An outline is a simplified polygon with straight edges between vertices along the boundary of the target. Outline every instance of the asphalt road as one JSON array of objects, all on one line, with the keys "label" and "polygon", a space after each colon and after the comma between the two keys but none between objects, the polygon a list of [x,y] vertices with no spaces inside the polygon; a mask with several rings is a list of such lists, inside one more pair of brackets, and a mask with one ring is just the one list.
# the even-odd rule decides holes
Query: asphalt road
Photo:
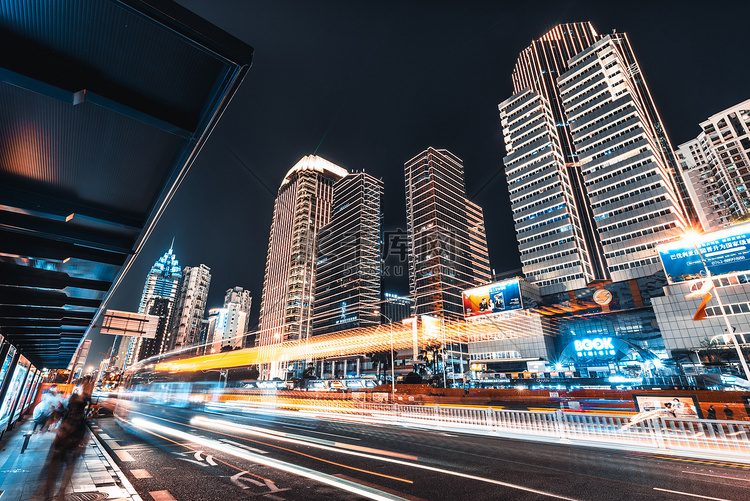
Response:
[{"label": "asphalt road", "polygon": [[396,426],[382,426],[343,421],[326,421],[258,414],[238,416],[144,405],[127,416],[139,435],[128,433],[111,418],[97,419],[93,429],[145,501],[226,501],[231,499],[314,500],[390,499],[459,500],[658,500],[703,499],[740,501],[750,499],[750,466],[729,463],[571,446],[557,443],[543,443],[418,430]]}]

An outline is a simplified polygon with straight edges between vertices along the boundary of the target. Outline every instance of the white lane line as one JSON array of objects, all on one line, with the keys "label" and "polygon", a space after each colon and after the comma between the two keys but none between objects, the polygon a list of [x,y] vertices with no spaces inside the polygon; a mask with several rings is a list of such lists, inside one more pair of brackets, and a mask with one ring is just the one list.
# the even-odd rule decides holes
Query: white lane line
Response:
[{"label": "white lane line", "polygon": [[[290,435],[252,426],[246,426],[235,423],[214,419],[209,419],[197,416],[191,420],[190,424],[194,426],[198,424],[212,427],[212,429],[228,429],[234,431],[242,431],[248,434],[285,442],[299,444],[306,446],[334,452],[367,458],[435,472],[484,482],[567,501],[578,501],[577,499],[531,488],[520,485],[439,468],[417,463],[413,463],[393,458],[376,456],[302,440],[294,439],[284,435]],[[153,427],[162,428],[162,426],[154,423],[148,423]],[[144,421],[137,417],[133,422],[137,426],[136,421]],[[142,426],[138,426],[142,429],[148,429]],[[172,433],[179,433],[173,429]],[[303,437],[309,439],[311,437]]]},{"label": "white lane line", "polygon": [[361,441],[361,439],[353,437],[336,434],[316,431],[308,428],[290,425],[282,425],[282,426],[291,428],[302,429],[310,433],[314,433],[324,435],[333,436],[337,437],[344,438],[351,440]]},{"label": "white lane line", "polygon": [[266,451],[249,446],[229,439],[219,439],[220,442],[223,442],[228,443],[233,445],[247,450],[250,451],[261,454],[268,454],[268,451]]},{"label": "white lane line", "polygon": [[166,489],[161,491],[150,491],[149,493],[155,501],[177,501]]},{"label": "white lane line", "polygon": [[742,481],[750,482],[750,479],[746,478],[740,478],[729,476],[716,475],[712,474],[703,473],[687,471],[682,471],[682,473],[687,473],[695,475],[699,475],[708,476],[714,478],[722,478],[735,480]]},{"label": "white lane line", "polygon": [[653,489],[659,491],[683,495],[687,496],[694,497],[716,501],[733,501],[728,499],[711,497],[690,493],[665,489],[658,488],[654,487]]},{"label": "white lane line", "polygon": [[130,454],[130,453],[124,450],[114,450],[114,451],[121,461],[126,462],[130,462],[134,461],[134,459]]},{"label": "white lane line", "polygon": [[143,469],[132,469],[134,470],[130,470],[130,472],[135,478],[140,479],[152,478],[152,476],[147,470]]}]

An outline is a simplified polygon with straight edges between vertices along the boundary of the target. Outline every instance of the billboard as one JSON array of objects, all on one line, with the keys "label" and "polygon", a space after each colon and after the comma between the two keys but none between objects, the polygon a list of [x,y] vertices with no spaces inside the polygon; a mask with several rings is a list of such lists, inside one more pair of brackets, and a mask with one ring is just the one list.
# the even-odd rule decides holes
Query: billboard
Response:
[{"label": "billboard", "polygon": [[465,318],[518,309],[523,308],[520,289],[519,278],[498,282],[475,288],[463,291],[462,295],[463,297],[464,313]]},{"label": "billboard", "polygon": [[703,418],[702,413],[696,397],[694,396],[659,394],[660,395],[650,394],[646,395],[640,394],[632,394],[637,412],[646,412],[658,410],[667,411],[674,414],[674,417],[682,418],[686,417],[697,418]]},{"label": "billboard", "polygon": [[156,336],[156,332],[159,320],[158,316],[129,312],[113,310],[106,310],[102,317],[102,321],[101,334],[118,335],[123,336],[140,337],[153,340]]},{"label": "billboard", "polygon": [[698,236],[694,241],[682,240],[668,243],[657,247],[665,272],[670,283],[677,283],[706,277],[705,268],[695,246],[696,244],[705,261],[705,265],[710,271],[712,275],[720,275],[750,270],[750,223],[733,226],[719,231]]}]

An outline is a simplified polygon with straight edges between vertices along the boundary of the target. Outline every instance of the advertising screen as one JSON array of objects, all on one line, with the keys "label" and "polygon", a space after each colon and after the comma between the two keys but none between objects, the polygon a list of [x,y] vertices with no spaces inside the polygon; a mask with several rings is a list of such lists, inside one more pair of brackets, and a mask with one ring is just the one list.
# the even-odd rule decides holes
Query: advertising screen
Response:
[{"label": "advertising screen", "polygon": [[[718,231],[698,236],[695,242],[705,261],[705,265],[710,271],[712,275],[719,275],[746,271],[750,270],[750,224],[740,224]],[[675,283],[692,280],[706,276],[705,269],[700,256],[693,243],[685,240],[680,240],[657,247],[665,272],[670,283]]]},{"label": "advertising screen", "polygon": [[29,363],[23,364],[21,363],[26,359],[22,357],[17,364],[9,385],[6,395],[1,408],[0,409],[0,422],[9,417],[15,405],[17,404],[28,369]]},{"label": "advertising screen", "polygon": [[703,418],[696,396],[672,395],[633,395],[633,396],[636,409],[639,412],[647,412],[657,410],[672,410],[677,418],[684,418],[688,417],[697,418]]},{"label": "advertising screen", "polygon": [[518,278],[506,281],[498,282],[484,286],[467,290],[463,292],[463,300],[465,317],[470,317],[519,309],[523,308],[519,282]]},{"label": "advertising screen", "polygon": [[6,378],[8,370],[16,351],[15,347],[11,346],[0,368],[0,387]]},{"label": "advertising screen", "polygon": [[18,400],[14,414],[13,418],[14,422],[26,408],[26,404],[34,381],[36,376],[35,370],[32,366],[25,381],[23,390],[19,399]]}]

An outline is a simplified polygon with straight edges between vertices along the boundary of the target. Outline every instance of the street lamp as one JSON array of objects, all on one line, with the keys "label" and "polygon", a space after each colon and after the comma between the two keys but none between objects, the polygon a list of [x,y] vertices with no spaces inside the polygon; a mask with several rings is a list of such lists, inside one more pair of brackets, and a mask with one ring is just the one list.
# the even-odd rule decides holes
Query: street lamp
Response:
[{"label": "street lamp", "polygon": [[[714,293],[720,309],[721,313],[726,325],[726,332],[731,338],[738,355],[744,371],[745,377],[750,382],[750,371],[746,362],[740,346],[734,333],[734,329],[731,324],[727,315],[720,297],[718,288],[714,287]],[[697,233],[685,233],[685,239],[692,244],[699,256],[706,273],[706,279],[712,283],[712,275],[700,250],[697,244]]]},{"label": "street lamp", "polygon": [[392,324],[393,322],[391,318],[381,313],[381,315],[389,321],[390,331],[390,347],[391,357],[392,389],[392,394],[395,394],[395,369],[394,356],[393,333],[393,329]]}]

